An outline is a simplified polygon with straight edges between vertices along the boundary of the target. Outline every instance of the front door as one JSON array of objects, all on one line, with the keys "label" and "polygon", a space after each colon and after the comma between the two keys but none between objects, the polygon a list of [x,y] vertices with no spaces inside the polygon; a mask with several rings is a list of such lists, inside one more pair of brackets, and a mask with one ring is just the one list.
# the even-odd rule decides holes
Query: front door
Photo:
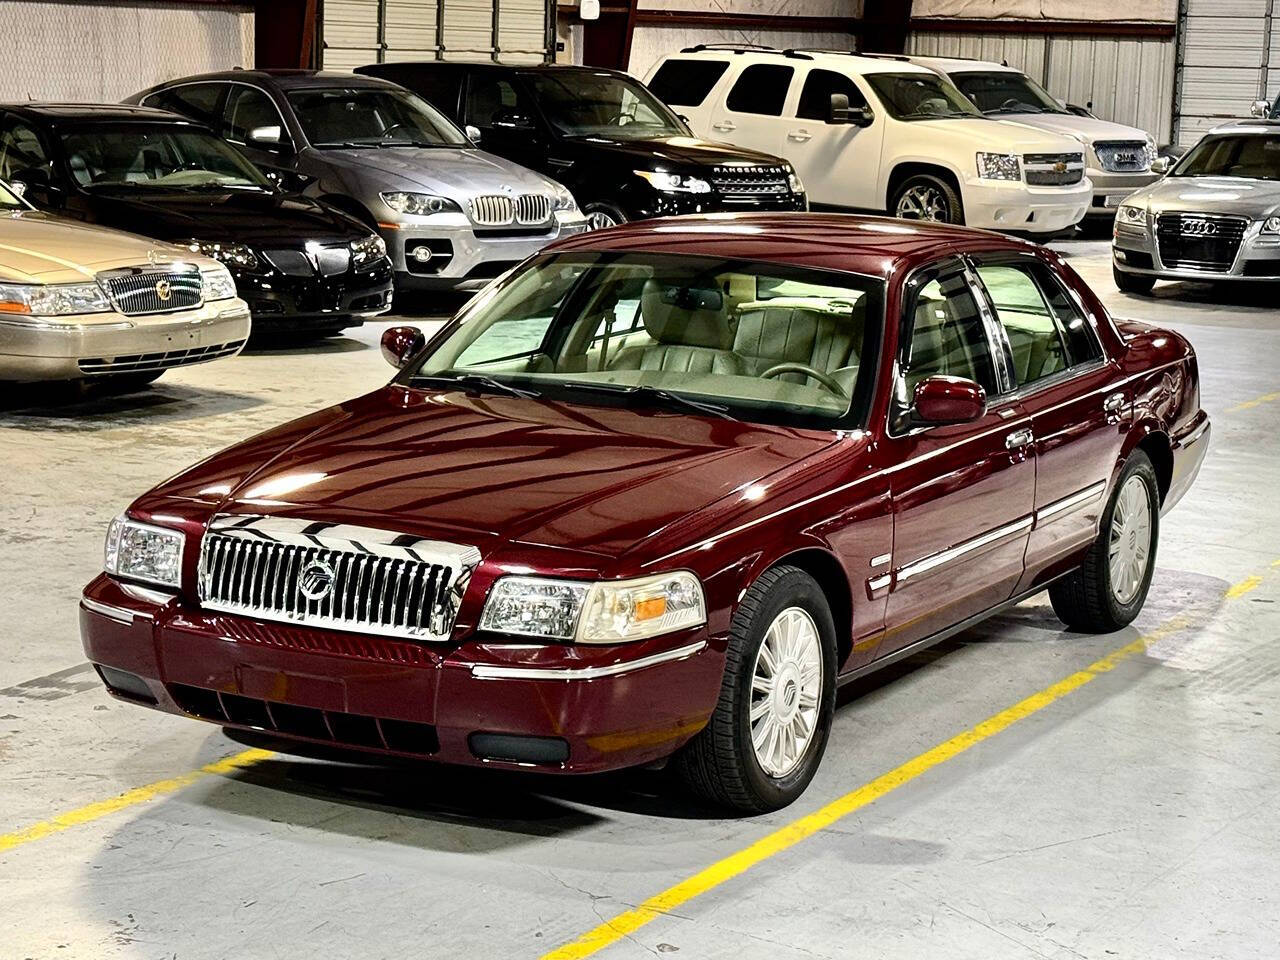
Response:
[{"label": "front door", "polygon": [[[1019,581],[1032,518],[1035,483],[1031,420],[1009,389],[1007,366],[995,350],[994,323],[959,260],[949,260],[916,275],[908,282],[894,390],[896,407],[885,437],[895,518],[893,552],[885,573],[873,584],[888,593],[885,637],[880,654],[890,653],[1010,599]],[[974,423],[930,427],[913,425],[909,416],[911,391],[923,378],[935,375],[962,377],[979,383],[990,397],[986,414]]]},{"label": "front door", "polygon": [[464,124],[475,126],[481,133],[480,145],[482,149],[543,173],[549,172],[547,139],[532,97],[518,77],[499,70],[479,69],[469,74],[464,101]]},{"label": "front door", "polygon": [[[235,83],[230,85],[223,109],[223,123],[221,132],[225,139],[237,146],[253,163],[269,177],[276,180],[283,174],[291,174],[296,170],[297,156],[289,129],[274,101],[263,89],[245,84]],[[287,189],[297,185],[287,177],[283,183]]]},{"label": "front door", "polygon": [[813,67],[805,74],[798,101],[790,108],[782,150],[801,176],[812,204],[850,208],[873,209],[880,206],[875,176],[851,175],[856,171],[873,171],[878,167],[885,122],[883,116],[876,115],[869,126],[830,122],[831,96],[835,94],[847,95],[851,109],[868,108],[867,100],[852,78],[836,71]]}]

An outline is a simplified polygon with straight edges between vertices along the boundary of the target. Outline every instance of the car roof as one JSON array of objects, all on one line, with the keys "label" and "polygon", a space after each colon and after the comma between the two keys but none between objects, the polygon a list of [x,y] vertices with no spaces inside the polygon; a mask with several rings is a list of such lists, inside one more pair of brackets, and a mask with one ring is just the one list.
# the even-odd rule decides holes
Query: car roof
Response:
[{"label": "car roof", "polygon": [[168,111],[152,107],[124,104],[79,103],[72,102],[35,102],[2,104],[0,108],[31,117],[35,117],[56,123],[63,120],[117,121],[132,120],[157,121],[192,124],[192,121]]},{"label": "car roof", "polygon": [[253,83],[285,90],[307,88],[323,88],[361,86],[374,87],[395,86],[387,81],[373,76],[336,71],[324,71],[293,69],[235,69],[188,76],[169,81],[159,87],[166,87],[203,82],[232,82]]},{"label": "car roof", "polygon": [[998,249],[1024,251],[1037,249],[1034,243],[986,231],[948,225],[865,215],[794,213],[730,214],[664,218],[640,221],[602,231],[582,234],[557,242],[547,249],[557,251],[601,251],[667,253],[762,261],[866,275],[887,281],[895,274],[952,252]]},{"label": "car roof", "polygon": [[1208,131],[1206,135],[1237,134],[1275,134],[1280,133],[1280,118],[1275,119],[1261,118],[1249,118],[1229,121],[1214,127]]},{"label": "car roof", "polygon": [[[357,68],[359,71],[401,67],[424,68],[441,71],[451,70],[519,72],[526,73],[573,73],[618,75],[634,79],[624,71],[607,68],[574,64],[520,63],[487,60],[483,61],[456,60],[452,61],[422,60],[406,60],[402,61],[389,61]],[[377,76],[377,73],[361,74],[363,76]]]},{"label": "car roof", "polygon": [[928,68],[912,63],[906,57],[892,56],[866,56],[847,51],[820,49],[766,49],[748,46],[718,45],[699,45],[683,49],[678,53],[670,55],[664,59],[698,59],[723,60],[737,56],[749,56],[771,61],[808,61],[838,72],[858,74],[886,73],[935,73]]},{"label": "car roof", "polygon": [[911,56],[909,59],[912,63],[945,73],[972,71],[983,71],[1019,73],[1022,72],[999,62],[976,59],[953,57],[943,57]]}]

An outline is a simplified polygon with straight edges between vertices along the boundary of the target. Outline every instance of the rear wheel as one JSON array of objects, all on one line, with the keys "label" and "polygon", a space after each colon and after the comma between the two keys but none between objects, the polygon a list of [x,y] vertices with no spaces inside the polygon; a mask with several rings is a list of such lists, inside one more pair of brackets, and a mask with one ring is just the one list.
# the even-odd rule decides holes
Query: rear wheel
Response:
[{"label": "rear wheel", "polygon": [[1150,294],[1154,286],[1155,278],[1149,276],[1126,273],[1113,264],[1113,276],[1116,287],[1122,292],[1140,295]]},{"label": "rear wheel", "polygon": [[1129,624],[1139,613],[1145,601],[1153,573],[1159,528],[1159,490],[1154,469],[1146,454],[1137,449],[1125,464],[1102,518],[1101,531],[1080,568],[1050,586],[1049,593],[1054,611],[1065,624],[1078,631],[1101,633],[1117,630]]},{"label": "rear wheel", "polygon": [[620,209],[612,205],[603,203],[588,204],[585,211],[589,230],[595,230],[604,229],[622,224],[627,222],[627,218]]},{"label": "rear wheel", "polygon": [[897,218],[956,224],[964,224],[963,210],[960,198],[953,186],[941,178],[931,175],[921,174],[907,178],[896,190],[891,201],[890,209]]},{"label": "rear wheel", "polygon": [[815,773],[826,746],[834,710],[836,659],[835,629],[829,606],[820,586],[805,572],[791,565],[770,569],[749,589],[733,619],[721,693],[710,722],[677,756],[677,768],[692,791],[709,801],[752,814],[786,807],[802,793]]}]

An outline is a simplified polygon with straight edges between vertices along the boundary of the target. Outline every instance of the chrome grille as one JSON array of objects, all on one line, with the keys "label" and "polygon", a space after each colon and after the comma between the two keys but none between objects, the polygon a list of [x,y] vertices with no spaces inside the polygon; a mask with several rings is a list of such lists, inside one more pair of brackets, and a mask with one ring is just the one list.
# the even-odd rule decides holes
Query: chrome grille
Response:
[{"label": "chrome grille", "polygon": [[788,170],[781,166],[739,165],[724,165],[713,168],[711,179],[712,187],[727,198],[739,197],[752,198],[762,196],[784,195],[789,193]]},{"label": "chrome grille", "polygon": [[1060,154],[1026,154],[1023,158],[1025,181],[1028,185],[1047,186],[1059,186],[1076,184],[1082,180],[1084,175],[1083,153],[1062,153]]},{"label": "chrome grille", "polygon": [[213,519],[201,545],[199,599],[207,609],[312,626],[429,641],[445,641],[450,637],[461,599],[480,556],[477,548],[434,541],[374,529],[303,520],[254,516],[220,516]]},{"label": "chrome grille", "polygon": [[130,316],[169,312],[192,308],[202,303],[202,283],[199,271],[172,272],[133,268],[99,273],[98,278],[104,285],[115,307],[120,313]]},{"label": "chrome grille", "polygon": [[484,195],[473,198],[470,202],[472,221],[481,226],[505,226],[513,224],[532,225],[544,223],[550,218],[552,210],[551,197],[539,194],[523,194],[515,198],[505,195]]},{"label": "chrome grille", "polygon": [[1166,268],[1222,273],[1229,272],[1233,266],[1243,239],[1247,224],[1245,218],[1239,217],[1194,213],[1164,214],[1157,217],[1156,234],[1161,261]]},{"label": "chrome grille", "polygon": [[247,341],[239,340],[226,343],[171,351],[110,357],[83,358],[78,361],[79,368],[84,374],[101,375],[128,373],[147,373],[200,363],[237,354]]},{"label": "chrome grille", "polygon": [[1110,141],[1094,143],[1094,151],[1102,168],[1110,172],[1146,172],[1150,166],[1150,158],[1147,153],[1147,144],[1142,141]]}]

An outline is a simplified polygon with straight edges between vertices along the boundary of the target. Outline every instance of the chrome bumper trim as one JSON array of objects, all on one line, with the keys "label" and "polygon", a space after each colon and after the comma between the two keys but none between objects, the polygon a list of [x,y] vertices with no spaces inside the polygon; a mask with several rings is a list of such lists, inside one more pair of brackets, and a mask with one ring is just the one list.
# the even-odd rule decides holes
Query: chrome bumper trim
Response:
[{"label": "chrome bumper trim", "polygon": [[707,645],[706,639],[682,647],[633,660],[609,665],[572,668],[546,668],[510,666],[486,664],[473,664],[471,669],[472,677],[479,679],[564,680],[589,680],[626,674],[664,663],[685,659],[702,651]]},{"label": "chrome bumper trim", "polygon": [[103,603],[83,596],[80,602],[85,609],[127,626],[132,626],[135,619],[135,613],[127,609]]},{"label": "chrome bumper trim", "polygon": [[1210,424],[1210,420],[1207,416],[1201,424],[1184,437],[1180,438],[1176,442],[1180,448],[1185,448],[1190,446],[1197,442],[1209,428]]}]

